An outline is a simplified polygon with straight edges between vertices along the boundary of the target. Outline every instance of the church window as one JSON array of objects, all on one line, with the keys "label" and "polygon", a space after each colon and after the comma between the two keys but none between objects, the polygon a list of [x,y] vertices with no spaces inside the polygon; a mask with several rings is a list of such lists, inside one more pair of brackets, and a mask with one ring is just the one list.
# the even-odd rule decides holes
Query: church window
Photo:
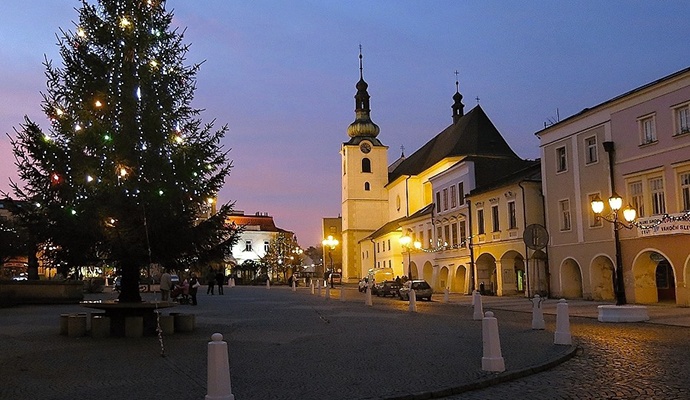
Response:
[{"label": "church window", "polygon": [[366,191],[370,191],[370,184],[369,182],[365,182],[364,186],[364,190]]},{"label": "church window", "polygon": [[363,158],[362,161],[362,172],[365,173],[370,173],[371,171],[371,163],[370,159],[366,158]]}]

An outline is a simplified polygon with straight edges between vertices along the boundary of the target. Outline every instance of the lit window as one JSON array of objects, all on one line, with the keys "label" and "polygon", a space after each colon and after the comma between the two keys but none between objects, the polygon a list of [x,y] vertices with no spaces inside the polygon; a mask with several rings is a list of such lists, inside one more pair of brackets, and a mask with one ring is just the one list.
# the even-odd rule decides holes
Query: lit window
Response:
[{"label": "lit window", "polygon": [[585,139],[586,155],[586,164],[590,164],[598,162],[598,156],[597,141],[595,136]]},{"label": "lit window", "polygon": [[556,158],[557,172],[563,172],[567,170],[567,163],[566,148],[564,147],[560,147],[556,149]]},{"label": "lit window", "polygon": [[569,199],[559,201],[559,208],[561,216],[560,219],[560,231],[567,231],[571,230],[571,219]]}]

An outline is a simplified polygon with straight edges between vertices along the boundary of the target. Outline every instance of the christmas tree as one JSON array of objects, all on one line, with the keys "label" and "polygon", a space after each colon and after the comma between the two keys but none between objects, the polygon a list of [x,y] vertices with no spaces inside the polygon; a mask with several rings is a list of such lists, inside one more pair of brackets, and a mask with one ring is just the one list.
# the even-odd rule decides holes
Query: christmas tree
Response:
[{"label": "christmas tree", "polygon": [[58,264],[71,268],[105,262],[114,263],[122,275],[120,302],[137,302],[141,300],[138,289],[140,269],[152,263],[180,269],[221,259],[236,241],[238,230],[224,224],[233,204],[221,205],[216,213],[214,200],[231,168],[231,161],[220,142],[228,127],[215,129],[212,123],[204,124],[200,119],[201,110],[191,107],[199,64],[184,65],[189,45],[183,44],[183,33],[171,27],[173,14],[165,10],[165,2],[160,0],[98,0],[97,5],[84,1],[78,10],[79,21],[74,30],[61,30],[58,43],[63,64],[59,68],[46,61],[47,91],[43,94],[42,109],[51,121],[47,132],[27,117],[12,142],[19,174],[23,184],[11,183],[15,196],[31,205],[25,208],[24,218],[30,220],[35,240],[55,250],[49,256]]}]

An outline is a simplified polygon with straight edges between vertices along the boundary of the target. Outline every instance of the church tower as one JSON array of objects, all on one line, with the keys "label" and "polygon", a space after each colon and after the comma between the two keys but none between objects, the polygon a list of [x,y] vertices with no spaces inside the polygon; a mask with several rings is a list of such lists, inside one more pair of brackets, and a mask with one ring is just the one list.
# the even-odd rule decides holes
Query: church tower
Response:
[{"label": "church tower", "polygon": [[348,127],[347,132],[350,139],[341,145],[342,171],[342,234],[343,278],[350,282],[355,282],[364,275],[367,270],[374,267],[373,254],[363,255],[360,249],[359,242],[388,221],[388,195],[385,186],[388,182],[387,146],[383,145],[377,137],[381,129],[371,120],[369,102],[368,85],[363,78],[362,57],[360,45],[359,63],[360,67],[360,79],[356,85],[357,92],[355,96],[355,121]]}]

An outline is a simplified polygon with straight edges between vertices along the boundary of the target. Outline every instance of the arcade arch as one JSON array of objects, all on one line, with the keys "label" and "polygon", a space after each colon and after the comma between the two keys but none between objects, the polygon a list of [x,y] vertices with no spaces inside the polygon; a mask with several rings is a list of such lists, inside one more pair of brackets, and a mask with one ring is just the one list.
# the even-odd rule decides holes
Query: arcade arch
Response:
[{"label": "arcade arch", "polygon": [[567,258],[562,262],[560,269],[560,274],[561,296],[565,298],[581,298],[583,295],[582,276],[581,269],[578,263],[573,258]]},{"label": "arcade arch", "polygon": [[597,255],[592,261],[590,267],[591,289],[591,296],[593,300],[602,300],[606,301],[615,299],[614,282],[613,284],[614,274],[614,265],[612,260],[606,255]]}]

